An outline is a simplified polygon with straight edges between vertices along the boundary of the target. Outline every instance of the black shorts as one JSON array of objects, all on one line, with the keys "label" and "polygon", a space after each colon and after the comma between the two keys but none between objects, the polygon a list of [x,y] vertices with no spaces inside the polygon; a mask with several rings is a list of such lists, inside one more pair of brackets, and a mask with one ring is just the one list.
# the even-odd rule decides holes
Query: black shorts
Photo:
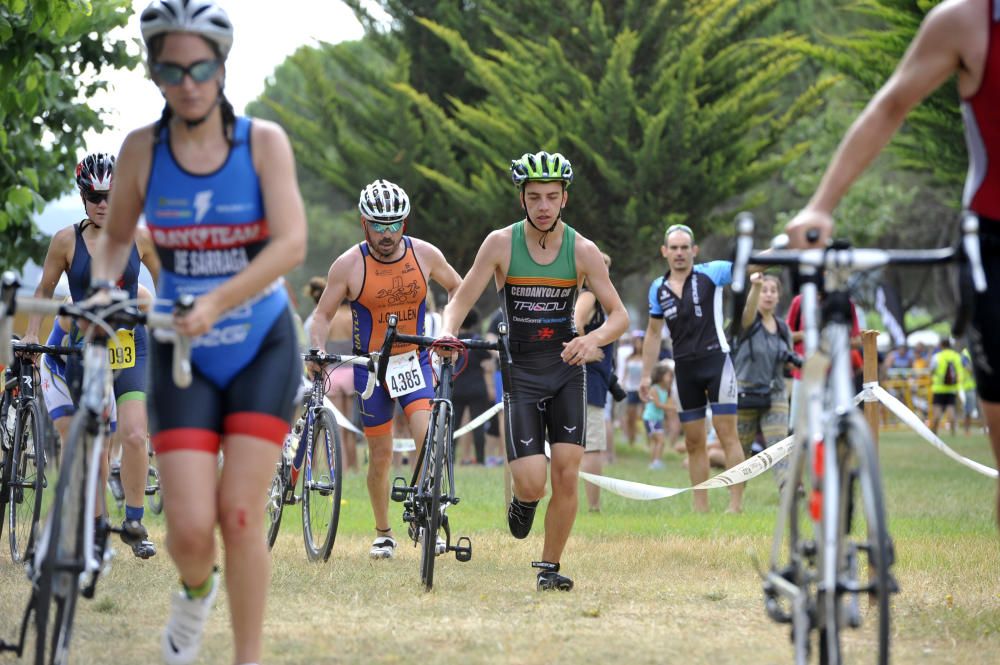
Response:
[{"label": "black shorts", "polygon": [[934,393],[932,396],[932,403],[936,406],[942,407],[955,406],[957,402],[957,395],[954,393]]},{"label": "black shorts", "polygon": [[570,443],[584,446],[586,438],[586,388],[584,367],[568,365],[560,357],[562,349],[560,345],[533,352],[522,352],[516,355],[511,365],[502,365],[506,427],[506,445],[508,459],[512,461],[527,456],[544,454],[544,443]]},{"label": "black shorts", "polygon": [[704,418],[706,414],[706,405],[710,404],[714,415],[735,415],[737,411],[737,380],[735,370],[729,354],[720,352],[705,356],[691,357],[675,361],[674,393],[678,396],[680,422],[688,422]]},{"label": "black shorts", "polygon": [[159,454],[176,450],[193,450],[218,453],[222,436],[236,434],[253,436],[281,445],[288,431],[303,373],[303,364],[299,351],[296,333],[290,312],[285,311],[277,319],[268,332],[252,362],[237,374],[225,388],[219,388],[194,367],[191,385],[183,389],[177,387],[172,378],[172,345],[157,342],[154,335],[150,335],[150,376],[148,396],[149,427],[155,451]]},{"label": "black shorts", "polygon": [[[968,332],[968,343],[979,395],[984,401],[996,403],[1000,402],[1000,337],[997,333],[1000,328],[1000,221],[981,219],[980,234],[982,256],[987,283],[987,293],[974,294],[971,325]],[[962,272],[963,281],[968,284],[972,281],[966,267]]]}]

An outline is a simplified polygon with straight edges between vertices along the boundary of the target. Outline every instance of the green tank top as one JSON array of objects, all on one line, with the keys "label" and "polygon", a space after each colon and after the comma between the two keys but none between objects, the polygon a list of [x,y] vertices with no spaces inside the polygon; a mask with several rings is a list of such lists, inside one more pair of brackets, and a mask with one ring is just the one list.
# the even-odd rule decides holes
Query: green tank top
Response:
[{"label": "green tank top", "polygon": [[511,342],[564,342],[576,336],[573,314],[577,292],[577,272],[575,262],[575,230],[564,223],[564,235],[559,253],[551,263],[543,265],[536,263],[529,254],[525,230],[526,221],[522,220],[512,226],[511,256],[505,283],[499,294]]}]

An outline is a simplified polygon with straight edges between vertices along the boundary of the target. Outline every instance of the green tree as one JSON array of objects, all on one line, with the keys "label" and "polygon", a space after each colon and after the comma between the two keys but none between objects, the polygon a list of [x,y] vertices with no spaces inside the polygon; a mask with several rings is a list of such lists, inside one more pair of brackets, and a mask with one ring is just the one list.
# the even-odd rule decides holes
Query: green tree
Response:
[{"label": "green tree", "polygon": [[[346,198],[372,177],[385,176],[404,185],[414,201],[414,232],[433,239],[460,270],[468,267],[485,233],[519,217],[518,197],[506,174],[510,159],[541,148],[564,151],[573,161],[579,178],[572,188],[569,220],[616,257],[614,268],[621,275],[646,268],[667,222],[686,220],[706,232],[729,220],[733,208],[753,202],[738,197],[801,154],[807,142],[781,148],[778,141],[800,116],[815,108],[831,80],[822,79],[787,99],[780,88],[804,61],[799,54],[766,47],[755,37],[777,0],[683,2],[679,0],[571,0],[560,6],[560,21],[551,22],[552,5],[538,0],[487,1],[475,2],[478,19],[489,28],[488,37],[451,16],[450,23],[425,18],[410,10],[418,2],[382,2],[395,21],[388,26],[369,24],[369,34],[361,44],[301,50],[287,79],[302,77],[294,95],[263,100],[289,130],[301,165]],[[393,40],[403,28],[419,29],[443,43],[475,93],[439,94],[450,89],[440,72]]]},{"label": "green tree", "polygon": [[114,28],[125,25],[132,11],[129,0],[31,0],[0,1],[0,231],[5,239],[0,249],[0,265],[19,266],[28,256],[40,261],[44,248],[31,218],[47,202],[72,188],[71,170],[85,131],[105,128],[98,111],[86,102],[98,91],[107,88],[98,73],[106,67],[131,68],[137,59],[127,53],[124,41],[110,42],[105,35]]},{"label": "green tree", "polygon": [[[884,84],[894,70],[928,11],[942,0],[852,0],[844,4],[847,9],[866,19],[865,25],[843,36],[829,35],[818,43],[800,37],[793,40],[770,40],[773,45],[809,56],[839,72],[857,84],[859,91],[858,101],[863,104]],[[957,86],[953,82],[942,86],[910,113],[902,130],[889,147],[898,158],[896,164],[902,168],[930,172],[937,184],[958,187],[963,181],[968,167],[967,154],[963,134]]]}]

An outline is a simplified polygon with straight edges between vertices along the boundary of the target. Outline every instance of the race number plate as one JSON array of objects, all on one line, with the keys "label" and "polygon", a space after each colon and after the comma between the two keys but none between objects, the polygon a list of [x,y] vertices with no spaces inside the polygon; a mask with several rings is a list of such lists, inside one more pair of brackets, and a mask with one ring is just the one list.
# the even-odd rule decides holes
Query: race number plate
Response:
[{"label": "race number plate", "polygon": [[108,345],[108,350],[109,362],[111,369],[116,370],[131,368],[135,366],[135,335],[134,330],[118,330],[116,335],[117,340],[109,340]]},{"label": "race number plate", "polygon": [[420,390],[426,386],[416,350],[411,352],[390,357],[388,362],[385,384],[391,397],[396,398]]}]

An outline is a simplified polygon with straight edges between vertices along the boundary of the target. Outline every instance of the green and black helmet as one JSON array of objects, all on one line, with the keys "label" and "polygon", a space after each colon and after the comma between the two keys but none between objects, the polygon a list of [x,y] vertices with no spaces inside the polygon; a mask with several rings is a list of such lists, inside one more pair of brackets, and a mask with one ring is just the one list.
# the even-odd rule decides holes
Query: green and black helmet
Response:
[{"label": "green and black helmet", "polygon": [[559,153],[549,153],[544,150],[534,154],[526,153],[518,159],[512,160],[510,169],[512,181],[518,187],[522,189],[527,182],[562,182],[565,188],[573,181],[573,170],[570,161]]}]

